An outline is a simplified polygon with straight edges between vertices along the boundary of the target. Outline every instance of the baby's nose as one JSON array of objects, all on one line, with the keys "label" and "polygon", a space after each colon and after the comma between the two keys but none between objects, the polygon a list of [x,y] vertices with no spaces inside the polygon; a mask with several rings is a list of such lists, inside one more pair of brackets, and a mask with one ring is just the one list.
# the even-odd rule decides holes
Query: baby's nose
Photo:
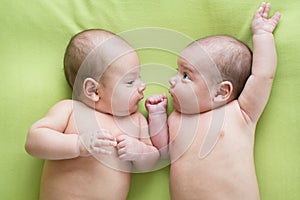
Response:
[{"label": "baby's nose", "polygon": [[176,84],[176,76],[175,76],[171,78],[170,77],[169,83],[171,88],[174,88]]},{"label": "baby's nose", "polygon": [[141,81],[138,87],[138,92],[141,93],[146,89],[146,85],[142,82]]}]

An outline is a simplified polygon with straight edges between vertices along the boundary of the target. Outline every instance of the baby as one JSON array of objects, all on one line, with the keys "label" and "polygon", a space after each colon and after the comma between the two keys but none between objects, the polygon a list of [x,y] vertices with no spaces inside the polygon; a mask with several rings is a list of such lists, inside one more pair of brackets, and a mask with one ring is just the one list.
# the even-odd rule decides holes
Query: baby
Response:
[{"label": "baby", "polygon": [[[185,48],[181,53],[178,60],[178,74],[170,79],[170,93],[173,98],[172,103],[175,109],[168,118],[169,138],[167,134],[167,125],[162,123],[159,130],[154,131],[153,145],[160,149],[161,154],[166,156],[169,150],[171,162],[170,177],[171,200],[206,200],[219,199],[223,200],[260,199],[254,163],[253,152],[256,125],[269,97],[276,68],[276,51],[274,43],[273,32],[280,18],[280,14],[276,13],[269,20],[268,16],[270,4],[262,3],[259,9],[255,12],[252,23],[253,43],[253,55],[247,46],[240,41],[228,36],[213,36],[197,40]],[[149,122],[157,122],[159,118],[166,119],[165,109],[166,101],[162,96],[152,96],[147,102],[149,113]]]},{"label": "baby", "polygon": [[95,29],[83,31],[72,38],[66,50],[64,61],[65,74],[68,82],[73,89],[73,100],[63,100],[54,105],[44,117],[32,125],[29,131],[26,143],[26,151],[33,156],[46,159],[41,180],[40,199],[58,200],[93,199],[125,200],[129,190],[130,182],[130,173],[133,166],[136,171],[147,171],[151,169],[159,158],[159,152],[152,144],[149,136],[147,122],[143,115],[138,112],[138,102],[142,99],[145,86],[140,79],[140,63],[136,52],[122,39],[114,34],[107,31]]}]

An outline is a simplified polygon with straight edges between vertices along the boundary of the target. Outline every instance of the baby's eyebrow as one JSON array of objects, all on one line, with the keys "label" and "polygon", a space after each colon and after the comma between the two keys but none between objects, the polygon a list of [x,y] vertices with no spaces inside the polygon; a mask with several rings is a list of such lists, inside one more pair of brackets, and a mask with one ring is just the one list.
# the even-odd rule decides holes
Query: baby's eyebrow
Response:
[{"label": "baby's eyebrow", "polygon": [[188,71],[192,73],[196,71],[195,70],[194,67],[189,67],[191,66],[188,67],[183,65],[182,67],[183,69]]},{"label": "baby's eyebrow", "polygon": [[132,72],[128,72],[125,76],[125,78],[130,77],[140,77],[141,76],[140,73],[139,73],[135,71],[130,71]]}]

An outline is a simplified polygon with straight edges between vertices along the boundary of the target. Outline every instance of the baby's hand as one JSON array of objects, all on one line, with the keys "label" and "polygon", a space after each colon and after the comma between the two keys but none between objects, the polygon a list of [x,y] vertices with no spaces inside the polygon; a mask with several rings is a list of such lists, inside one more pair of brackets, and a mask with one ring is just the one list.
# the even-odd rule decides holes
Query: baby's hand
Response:
[{"label": "baby's hand", "polygon": [[268,16],[270,8],[270,3],[267,3],[263,2],[259,8],[254,14],[252,24],[252,31],[253,35],[255,34],[259,34],[272,33],[274,30],[279,21],[281,14],[278,12],[277,12],[270,18],[268,18]]},{"label": "baby's hand", "polygon": [[116,139],[118,143],[117,146],[117,150],[119,157],[120,160],[127,161],[135,161],[141,159],[144,147],[143,149],[143,147],[145,144],[133,137],[123,134],[124,135],[119,135]]},{"label": "baby's hand", "polygon": [[156,94],[158,95],[153,95],[147,98],[145,104],[146,108],[149,113],[165,113],[167,108],[168,100],[167,96],[164,94]]},{"label": "baby's hand", "polygon": [[88,143],[86,144],[85,144],[88,148],[88,150],[81,146],[83,146],[83,145],[79,146],[80,150],[80,156],[86,156],[94,153],[97,154],[99,153],[104,154],[109,154],[113,153],[105,148],[106,147],[111,146],[115,147],[117,144],[114,137],[106,130],[105,129],[101,129],[101,130],[94,133],[89,137],[89,141],[85,141]]}]

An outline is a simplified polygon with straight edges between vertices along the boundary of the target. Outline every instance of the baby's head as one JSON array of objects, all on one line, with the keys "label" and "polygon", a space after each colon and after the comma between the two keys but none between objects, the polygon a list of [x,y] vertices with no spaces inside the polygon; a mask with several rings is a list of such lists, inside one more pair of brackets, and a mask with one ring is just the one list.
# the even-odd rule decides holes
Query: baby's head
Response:
[{"label": "baby's head", "polygon": [[241,41],[234,38],[230,36],[221,35],[219,36],[213,36],[200,39],[196,41],[207,53],[210,57],[216,66],[221,76],[223,81],[228,81],[232,83],[233,87],[232,95],[231,99],[236,99],[240,94],[243,89],[246,82],[248,78],[251,73],[252,57],[252,52],[248,46]]},{"label": "baby's head", "polygon": [[137,111],[137,104],[143,97],[143,91],[146,87],[139,79],[140,72],[139,61],[138,57],[134,49],[120,37],[108,31],[97,29],[86,30],[73,36],[68,45],[65,53],[64,62],[64,69],[66,78],[73,91],[73,98],[81,101],[89,106],[94,108],[99,111],[120,116],[128,115]]},{"label": "baby's head", "polygon": [[[67,81],[71,88],[74,89],[75,80],[79,71],[81,66],[83,66],[85,60],[88,61],[88,57],[90,54],[90,57],[94,55],[93,52],[100,48],[100,45],[104,44],[104,42],[112,38],[116,38],[119,37],[109,31],[98,29],[92,29],[88,30],[85,30],[76,34],[71,39],[66,49],[64,57],[64,70]],[[100,63],[99,63],[99,67],[93,66],[90,70],[88,75],[94,77],[98,75],[99,76],[103,68],[108,66],[100,66]],[[102,62],[101,61],[104,57],[108,57],[108,52],[104,52],[99,56],[100,60],[96,62]]]},{"label": "baby's head", "polygon": [[205,112],[225,104],[237,98],[240,94],[251,72],[252,57],[252,53],[248,46],[242,42],[230,36],[221,35],[219,36],[212,36],[203,38],[195,41],[186,47],[181,53],[178,60],[178,74],[170,80],[171,87],[170,92],[174,99],[173,104],[178,111],[191,114]]}]

